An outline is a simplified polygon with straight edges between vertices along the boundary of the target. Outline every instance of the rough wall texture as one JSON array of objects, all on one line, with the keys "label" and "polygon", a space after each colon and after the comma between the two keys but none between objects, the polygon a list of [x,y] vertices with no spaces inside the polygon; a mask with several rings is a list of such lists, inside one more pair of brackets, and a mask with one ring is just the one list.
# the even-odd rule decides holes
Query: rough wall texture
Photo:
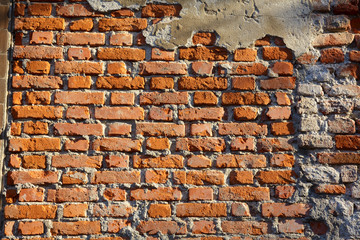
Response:
[{"label": "rough wall texture", "polygon": [[[190,41],[170,51],[148,45],[157,43],[144,39],[152,25],[183,16],[181,4],[146,4],[133,9],[122,8],[108,12],[95,12],[86,1],[41,0],[41,2],[15,1],[14,8],[11,86],[9,90],[8,152],[5,164],[4,215],[3,238],[10,239],[182,239],[220,240],[284,239],[360,239],[360,187],[357,166],[360,162],[360,140],[359,131],[360,89],[356,82],[359,77],[360,43],[357,34],[360,30],[359,5],[357,0],[336,0],[297,1],[308,7],[309,32],[318,32],[301,51],[278,36],[268,36],[254,40],[248,47],[232,50],[219,46],[222,36],[210,29],[191,32]],[[269,31],[265,26],[263,36]]]}]

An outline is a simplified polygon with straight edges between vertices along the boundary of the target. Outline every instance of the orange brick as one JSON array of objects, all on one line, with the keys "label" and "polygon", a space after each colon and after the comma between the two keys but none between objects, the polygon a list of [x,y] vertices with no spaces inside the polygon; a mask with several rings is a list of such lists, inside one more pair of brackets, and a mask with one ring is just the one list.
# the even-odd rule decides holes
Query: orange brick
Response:
[{"label": "orange brick", "polygon": [[85,173],[73,171],[71,171],[62,175],[62,184],[66,185],[67,184],[84,184],[88,182],[87,177]]},{"label": "orange brick", "polygon": [[164,4],[147,4],[144,8],[143,6],[141,13],[143,18],[144,17],[154,17],[159,18],[167,16],[179,16],[180,10],[182,9],[181,5],[176,4],[172,5]]},{"label": "orange brick", "polygon": [[216,35],[215,33],[205,32],[202,32],[194,34],[192,41],[193,39],[193,44],[198,45],[196,44],[201,44],[206,46],[213,45],[215,44],[216,40]]},{"label": "orange brick", "polygon": [[89,89],[91,86],[92,81],[90,76],[72,76],[68,78],[68,85],[69,89],[77,89],[84,88]]},{"label": "orange brick", "polygon": [[50,4],[44,3],[38,3],[36,4],[32,4],[28,6],[28,11],[29,15],[34,16],[49,16],[51,15],[52,5]]},{"label": "orange brick", "polygon": [[84,45],[97,46],[104,45],[105,43],[105,34],[101,33],[61,33],[57,35],[57,44],[60,45]]},{"label": "orange brick", "polygon": [[153,48],[151,52],[151,59],[154,60],[158,60],[171,61],[175,60],[175,52],[173,51],[168,51],[157,48]]},{"label": "orange brick", "polygon": [[213,200],[213,189],[209,187],[205,187],[201,188],[190,188],[189,191],[189,201],[209,200]]},{"label": "orange brick", "polygon": [[112,94],[111,92],[110,104],[115,105],[134,105],[135,96],[134,93],[117,92],[113,92]]},{"label": "orange brick", "polygon": [[57,206],[47,205],[7,205],[4,210],[4,214],[6,219],[54,219],[56,215]]},{"label": "orange brick", "polygon": [[236,49],[234,53],[234,61],[251,62],[255,61],[257,56],[257,51],[254,49]]},{"label": "orange brick", "polygon": [[218,103],[218,99],[216,95],[212,92],[195,92],[194,95],[194,104],[197,105],[216,105]]},{"label": "orange brick", "polygon": [[264,60],[292,60],[293,58],[293,54],[291,50],[287,48],[281,47],[264,47],[263,50],[263,56]]},{"label": "orange brick", "polygon": [[71,22],[70,26],[70,30],[73,31],[91,31],[93,28],[93,20],[89,18],[84,18],[86,19],[82,19]]},{"label": "orange brick", "polygon": [[24,188],[20,190],[19,197],[19,201],[22,202],[40,202],[44,201],[44,192],[45,192],[44,188],[39,188]]},{"label": "orange brick", "polygon": [[48,60],[55,59],[62,59],[63,57],[63,49],[59,47],[43,46],[15,46],[13,52],[13,57],[16,59],[21,59],[25,58],[32,59],[50,59]]},{"label": "orange brick", "polygon": [[53,33],[51,32],[43,32],[35,31],[37,32],[32,32],[31,35],[30,40],[30,44],[52,44],[53,40]]},{"label": "orange brick", "polygon": [[64,145],[64,149],[66,150],[79,152],[83,151],[87,151],[89,148],[89,142],[88,140],[80,139],[78,140],[67,140]]},{"label": "orange brick", "polygon": [[140,77],[134,77],[136,78],[128,77],[115,77],[112,76],[108,77],[99,77],[97,78],[96,87],[100,89],[143,89],[145,85],[145,83],[144,78]]},{"label": "orange brick", "polygon": [[145,50],[141,49],[131,48],[99,48],[97,52],[97,55],[98,59],[105,60],[117,60],[136,61],[140,61],[145,59]]},{"label": "orange brick", "polygon": [[148,210],[148,213],[149,217],[154,218],[170,217],[171,213],[171,208],[169,204],[151,204]]},{"label": "orange brick", "polygon": [[145,182],[148,183],[156,183],[163,184],[167,182],[169,175],[168,171],[164,170],[147,170],[145,173]]},{"label": "orange brick", "polygon": [[253,120],[257,118],[258,114],[258,109],[253,107],[240,107],[238,108],[234,108],[234,119],[237,120]]},{"label": "orange brick", "polygon": [[118,156],[116,155],[110,155],[106,157],[105,160],[107,167],[111,168],[112,167],[119,167],[124,168],[129,166],[129,156],[125,155]]},{"label": "orange brick", "polygon": [[59,151],[60,149],[60,139],[56,138],[13,138],[9,140],[9,151],[13,152],[30,151],[28,152],[37,151]]},{"label": "orange brick", "polygon": [[239,90],[254,90],[255,88],[255,78],[251,77],[236,77],[232,78],[232,89]]},{"label": "orange brick", "polygon": [[133,32],[144,30],[147,26],[147,21],[146,19],[138,18],[123,18],[119,19],[111,18],[104,18],[99,20],[99,31],[135,31]]},{"label": "orange brick", "polygon": [[91,54],[90,49],[86,48],[69,48],[68,51],[68,56],[69,60],[87,60],[91,59]]},{"label": "orange brick", "polygon": [[126,64],[123,62],[115,62],[111,63],[108,63],[107,68],[107,72],[110,74],[125,74],[129,73],[127,71]]},{"label": "orange brick", "polygon": [[110,44],[116,46],[131,46],[133,43],[133,35],[126,33],[116,33],[118,34],[111,35],[110,38]]},{"label": "orange brick", "polygon": [[61,18],[42,18],[36,17],[38,18],[16,18],[15,21],[15,30],[42,30],[46,31],[57,30],[64,30],[65,28],[65,19]]},{"label": "orange brick", "polygon": [[103,63],[95,62],[83,62],[67,61],[63,61],[61,62],[55,62],[55,73],[60,74],[71,74],[75,73],[84,74],[95,75],[103,73]]},{"label": "orange brick", "polygon": [[226,210],[226,204],[224,203],[180,203],[182,204],[177,204],[176,211],[176,216],[179,217],[223,217],[227,215]]},{"label": "orange brick", "polygon": [[114,123],[109,125],[109,133],[108,131],[109,136],[118,135],[127,135],[131,134],[131,132],[132,126],[129,124]]},{"label": "orange brick", "polygon": [[90,108],[86,107],[72,106],[74,107],[69,107],[66,112],[66,117],[70,119],[88,119],[90,118],[90,114],[89,109]]},{"label": "orange brick", "polygon": [[18,228],[19,233],[23,235],[36,235],[43,234],[44,232],[44,226],[43,222],[35,221],[33,222],[20,222]]},{"label": "orange brick", "polygon": [[35,169],[45,169],[46,167],[46,157],[43,155],[27,155],[23,157],[22,166],[25,168],[30,169],[34,168]]},{"label": "orange brick", "polygon": [[80,105],[99,104],[104,104],[105,99],[104,97],[104,93],[102,92],[79,92],[81,91],[75,92],[76,91],[69,92],[71,91],[67,92],[63,91],[65,92],[59,92],[55,93],[55,95],[54,100],[55,104],[76,104]]},{"label": "orange brick", "polygon": [[170,143],[168,139],[166,138],[159,138],[151,137],[147,139],[146,144],[146,148],[150,150],[165,150],[170,148]]},{"label": "orange brick", "polygon": [[35,105],[41,104],[46,105],[50,104],[51,100],[51,93],[46,91],[40,91],[42,92],[37,91],[35,92],[27,92],[26,95],[26,103],[29,104],[37,104]]},{"label": "orange brick", "polygon": [[88,205],[86,204],[66,204],[64,207],[63,212],[63,216],[66,217],[86,217],[86,212],[88,208]]},{"label": "orange brick", "polygon": [[173,119],[173,111],[169,108],[151,107],[149,111],[149,118],[153,120],[170,121],[174,120]]},{"label": "orange brick", "polygon": [[179,57],[180,59],[191,60],[201,60],[216,61],[227,60],[229,52],[224,48],[218,47],[192,47],[188,48],[180,48],[179,51]]},{"label": "orange brick", "polygon": [[200,155],[193,155],[187,160],[187,164],[189,167],[196,168],[206,168],[211,167],[211,163],[212,163],[211,159],[207,158],[206,156]]},{"label": "orange brick", "polygon": [[271,131],[273,135],[291,135],[295,133],[295,130],[292,122],[278,122],[276,123],[272,123],[271,126]]}]

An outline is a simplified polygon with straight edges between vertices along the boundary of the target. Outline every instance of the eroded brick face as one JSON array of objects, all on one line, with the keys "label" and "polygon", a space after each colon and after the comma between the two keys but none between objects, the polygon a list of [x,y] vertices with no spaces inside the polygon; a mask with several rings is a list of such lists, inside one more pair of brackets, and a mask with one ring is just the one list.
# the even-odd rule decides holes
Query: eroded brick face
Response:
[{"label": "eroded brick face", "polygon": [[325,32],[314,40],[315,51],[296,57],[280,37],[268,36],[254,41],[253,46],[230,51],[216,44],[216,33],[202,31],[195,33],[190,46],[167,50],[147,45],[141,31],[165,17],[178,17],[182,7],[178,4],[149,4],[138,9],[123,9],[105,13],[96,12],[84,1],[45,0],[41,1],[19,1],[15,3],[13,66],[11,75],[8,153],[5,168],[4,236],[10,238],[55,239],[59,238],[116,240],[127,239],[199,239],[203,240],[308,239],[342,239],[329,222],[334,218],[349,227],[342,234],[348,239],[360,236],[360,232],[354,225],[360,222],[355,211],[360,208],[352,202],[360,197],[357,168],[360,163],[359,102],[360,89],[357,85],[359,52],[352,33],[358,31],[358,1],[336,1],[331,5],[325,0],[312,0],[312,6],[315,13],[326,18]]}]

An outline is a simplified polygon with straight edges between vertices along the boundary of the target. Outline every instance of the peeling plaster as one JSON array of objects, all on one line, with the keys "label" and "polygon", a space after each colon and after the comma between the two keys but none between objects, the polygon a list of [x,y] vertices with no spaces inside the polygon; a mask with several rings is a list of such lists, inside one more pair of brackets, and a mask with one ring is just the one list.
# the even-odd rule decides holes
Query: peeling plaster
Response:
[{"label": "peeling plaster", "polygon": [[[165,18],[160,22],[154,25],[150,25],[143,33],[146,38],[147,43],[153,46],[159,46],[169,50],[179,46],[189,46],[194,33],[201,31],[205,31],[216,32],[219,37],[217,45],[233,50],[240,47],[247,47],[254,43],[254,41],[263,37],[267,34],[282,37],[287,46],[293,50],[297,56],[311,49],[311,42],[316,33],[313,23],[310,18],[311,8],[309,0],[202,0],[167,0],[161,2],[171,4],[178,3],[182,5],[182,9],[179,18],[169,17]],[[114,1],[104,0],[87,0],[94,9],[101,12],[115,10],[123,8],[137,8],[153,1],[139,0],[118,0]]]}]

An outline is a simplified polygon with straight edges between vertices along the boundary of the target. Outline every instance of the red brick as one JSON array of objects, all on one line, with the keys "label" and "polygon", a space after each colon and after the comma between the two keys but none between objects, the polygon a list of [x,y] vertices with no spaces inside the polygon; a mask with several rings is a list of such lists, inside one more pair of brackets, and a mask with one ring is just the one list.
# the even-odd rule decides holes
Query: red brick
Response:
[{"label": "red brick", "polygon": [[65,19],[61,18],[42,18],[36,17],[38,18],[16,18],[15,21],[15,30],[42,30],[46,31],[57,30],[64,30],[65,28]]},{"label": "red brick", "polygon": [[12,68],[13,66],[13,72],[16,73],[23,74],[25,72],[23,68],[23,61],[13,61]]},{"label": "red brick", "polygon": [[335,135],[336,148],[339,149],[355,150],[360,149],[360,137],[355,135],[337,135],[336,137]]},{"label": "red brick", "polygon": [[89,18],[84,18],[86,19],[82,19],[71,22],[70,27],[69,27],[71,31],[91,31],[93,28],[93,20]]},{"label": "red brick", "polygon": [[164,170],[147,170],[145,173],[145,182],[148,183],[158,183],[163,184],[167,182],[169,175],[168,171]]},{"label": "red brick", "polygon": [[145,85],[145,83],[144,78],[140,77],[133,77],[135,78],[129,77],[116,77],[111,76],[107,77],[98,77],[96,83],[96,87],[99,89],[143,89]]},{"label": "red brick", "polygon": [[293,171],[289,170],[285,171],[259,171],[256,176],[257,179],[260,184],[287,184],[294,183],[295,181],[296,175]]},{"label": "red brick", "polygon": [[[145,50],[141,49],[131,48],[99,48],[97,52],[97,55],[98,59],[105,60],[120,60],[133,61],[137,61],[144,60],[145,58]],[[141,69],[140,72],[142,71]]]},{"label": "red brick", "polygon": [[232,234],[242,234],[261,235],[266,234],[271,232],[271,224],[266,222],[245,221],[222,221],[221,227],[222,227],[223,232],[229,233]]},{"label": "red brick", "polygon": [[74,106],[72,107],[68,107],[66,114],[66,117],[72,119],[88,119],[90,118],[90,114],[89,109],[88,107],[84,107]]},{"label": "red brick", "polygon": [[270,166],[275,167],[292,167],[294,164],[295,163],[294,156],[289,154],[273,154],[273,155],[270,160]]},{"label": "red brick", "polygon": [[314,188],[316,193],[325,194],[345,194],[346,192],[346,186],[344,185],[326,184],[322,184]]},{"label": "red brick", "polygon": [[44,201],[44,188],[40,188],[36,187],[38,188],[27,188],[29,189],[24,188],[20,190],[19,197],[19,201],[22,202],[40,202]]},{"label": "red brick", "polygon": [[86,184],[88,181],[86,174],[87,173],[78,172],[74,171],[70,171],[62,175],[62,184],[66,185],[67,184]]},{"label": "red brick", "polygon": [[53,222],[53,227],[51,230],[52,235],[56,236],[57,235],[67,235],[71,236],[75,235],[92,234],[100,234],[101,232],[101,228],[100,221],[92,221],[94,222],[86,221],[78,221],[74,222]]},{"label": "red brick", "polygon": [[308,215],[311,207],[308,205],[301,203],[288,204],[284,203],[263,203],[262,206],[262,216],[265,217],[304,217]]},{"label": "red brick", "polygon": [[234,61],[251,62],[255,61],[257,56],[257,51],[254,49],[236,49],[234,53]]},{"label": "red brick", "polygon": [[11,126],[11,135],[16,136],[20,136],[22,131],[22,124],[20,123],[12,123]]},{"label": "red brick", "polygon": [[137,152],[141,150],[141,145],[142,141],[140,140],[133,140],[126,138],[104,138],[100,139],[96,139],[93,143],[93,150],[98,151],[118,151],[133,152]]},{"label": "red brick", "polygon": [[183,77],[179,79],[178,83],[179,89],[184,90],[225,90],[227,87],[227,80],[226,78],[216,77]]},{"label": "red brick", "polygon": [[57,172],[47,171],[27,171],[29,172],[21,171],[14,171],[8,173],[7,184],[12,185],[28,183],[31,183],[36,185],[40,185],[57,183],[58,181],[58,174]]},{"label": "red brick", "polygon": [[225,181],[224,179],[224,175],[223,173],[219,171],[204,170],[202,171],[190,171],[186,172],[185,177],[185,181],[183,182],[187,184],[198,185],[203,185],[207,184],[212,185],[223,185]]},{"label": "red brick", "polygon": [[252,138],[236,138],[232,140],[231,143],[230,148],[231,146],[231,150],[236,151],[253,151],[255,150],[255,146],[254,139]]},{"label": "red brick", "polygon": [[104,198],[108,200],[118,201],[122,201],[126,200],[126,194],[125,190],[117,188],[106,188],[104,192]]},{"label": "red brick", "polygon": [[233,216],[249,217],[251,216],[250,212],[249,207],[246,203],[233,203],[231,207],[231,212]]},{"label": "red brick", "polygon": [[125,155],[118,156],[114,155],[110,155],[110,156],[105,157],[106,166],[110,168],[115,167],[117,167],[124,168],[129,166],[129,156]]},{"label": "red brick", "polygon": [[[140,67],[139,75],[183,75],[187,74],[187,69],[186,64],[182,63],[174,62],[147,62],[145,63],[140,63],[139,67]],[[145,51],[144,53],[144,59],[145,57]]]},{"label": "red brick", "polygon": [[216,152],[220,152],[225,150],[225,143],[224,139],[218,138],[210,138],[202,139],[196,138],[198,139],[184,138],[178,138],[176,144],[176,150],[178,151],[182,150],[187,151],[195,151]]},{"label": "red brick", "polygon": [[173,119],[173,111],[169,108],[154,107],[152,106],[149,111],[149,119],[153,120],[166,121],[172,121]]},{"label": "red brick", "polygon": [[16,59],[25,59],[23,58],[32,59],[50,59],[48,60],[55,59],[62,59],[63,57],[63,50],[61,47],[41,46],[15,46],[13,52],[13,57]]},{"label": "red brick", "polygon": [[80,168],[84,167],[93,168],[100,168],[102,163],[102,156],[97,156],[77,155],[56,155],[52,157],[52,167],[61,168],[65,168],[69,167],[74,168]]},{"label": "red brick", "polygon": [[141,189],[131,190],[130,199],[133,200],[161,201],[171,201],[180,200],[182,196],[182,195],[181,191],[177,188],[165,187],[158,187],[160,188],[152,189],[147,189],[147,191],[144,190],[146,189]]},{"label": "red brick", "polygon": [[230,168],[261,168],[266,167],[266,157],[263,155],[252,155],[246,154],[248,155],[219,155],[217,158],[216,166],[219,168],[225,168],[223,167]]},{"label": "red brick", "polygon": [[149,157],[134,155],[133,158],[133,167],[136,168],[183,168],[184,166],[184,161],[182,156],[178,155],[171,155],[156,157]]},{"label": "red brick", "polygon": [[251,171],[232,171],[229,176],[229,180],[231,185],[240,184],[253,184],[253,175]]},{"label": "red brick", "polygon": [[14,12],[16,17],[17,16],[24,16],[25,14],[26,4],[20,3],[15,3]]},{"label": "red brick", "polygon": [[165,77],[152,77],[150,83],[150,89],[152,90],[169,89],[173,89],[174,87],[174,80],[173,78]]},{"label": "red brick", "polygon": [[31,35],[30,40],[30,44],[52,44],[53,40],[53,33],[51,32],[40,32],[36,31],[38,32],[32,32]]},{"label": "red brick", "polygon": [[276,186],[275,191],[275,195],[277,198],[286,199],[290,198],[294,193],[295,191],[295,187],[291,186]]},{"label": "red brick", "polygon": [[190,133],[191,136],[212,136],[212,125],[210,123],[206,123],[204,124],[191,124]]},{"label": "red brick", "polygon": [[171,215],[171,208],[169,204],[151,204],[148,210],[148,213],[149,217],[154,218],[170,217]]},{"label": "red brick", "polygon": [[176,205],[176,216],[179,217],[223,217],[227,216],[226,209],[226,204],[224,203],[181,203]]},{"label": "red brick", "polygon": [[138,123],[136,126],[136,134],[138,134],[146,136],[167,136],[171,137],[178,136],[185,136],[185,125],[180,125],[169,123]]},{"label": "red brick", "polygon": [[199,44],[207,46],[214,45],[216,41],[216,35],[215,33],[207,32],[201,32],[194,34],[194,35],[192,39],[193,43],[194,44],[196,45]]},{"label": "red brick", "polygon": [[110,38],[110,44],[116,46],[131,46],[133,43],[133,36],[131,34],[125,33],[116,33],[118,34],[111,35]]},{"label": "red brick", "polygon": [[65,217],[86,217],[86,212],[88,208],[88,205],[86,204],[67,204],[64,206],[63,215]]},{"label": "red brick", "polygon": [[356,153],[348,153],[344,152],[342,153],[319,153],[318,155],[318,159],[320,163],[325,164],[359,164],[360,162],[360,154]]},{"label": "red brick", "polygon": [[207,221],[203,220],[201,221],[194,221],[194,225],[192,229],[192,233],[197,234],[207,234],[216,233],[215,225],[213,221]]},{"label": "red brick", "polygon": [[195,74],[204,75],[208,75],[212,74],[213,70],[213,63],[209,62],[195,62],[191,64],[191,68],[192,70]]},{"label": "red brick", "polygon": [[26,95],[26,103],[29,104],[34,104],[39,105],[41,104],[46,105],[50,104],[51,98],[51,94],[52,93],[43,91],[41,92],[27,92]]},{"label": "red brick", "polygon": [[28,14],[31,16],[49,16],[51,15],[52,5],[47,3],[42,4],[37,3],[39,4],[32,4],[28,6]]},{"label": "red brick", "polygon": [[179,16],[179,14],[182,8],[181,5],[173,4],[175,5],[155,4],[149,4],[142,8],[142,9],[141,13],[142,17],[154,17],[159,18],[167,16],[167,17],[174,16]]},{"label": "red brick", "polygon": [[154,105],[173,104],[187,104],[188,102],[188,93],[186,92],[167,92],[163,93],[157,92],[151,92],[147,93],[142,93],[140,96],[140,104],[143,105]]},{"label": "red brick", "polygon": [[278,122],[276,123],[272,123],[271,126],[271,131],[273,135],[291,135],[295,133],[295,130],[292,122]]},{"label": "red brick", "polygon": [[144,118],[144,112],[143,108],[137,107],[103,107],[99,108],[95,108],[95,118],[98,119],[123,120],[143,120]]},{"label": "red brick", "polygon": [[266,36],[262,38],[255,41],[255,46],[267,46],[271,45],[270,39],[271,40],[269,35],[266,35]]},{"label": "red brick", "polygon": [[76,73],[83,74],[95,75],[104,73],[103,72],[103,63],[93,62],[83,62],[67,61],[64,61],[60,62],[55,62],[55,73],[60,74],[72,74]]},{"label": "red brick", "polygon": [[81,4],[76,4],[60,5],[61,4],[57,5],[56,11],[57,15],[59,15],[65,17],[81,17],[94,16],[95,14],[89,6]]},{"label": "red brick", "polygon": [[340,63],[344,62],[345,56],[343,51],[341,50],[343,49],[335,48],[327,48],[329,49],[325,49],[321,50],[321,54],[320,61],[323,63],[327,64],[336,63]]},{"label": "red brick", "polygon": [[258,140],[257,149],[259,152],[269,152],[288,151],[292,151],[293,149],[293,147],[290,140],[285,138],[267,138],[263,139],[260,139]]},{"label": "red brick", "polygon": [[31,152],[36,151],[59,151],[60,149],[60,139],[58,138],[14,138],[9,140],[9,151],[12,152],[18,152],[27,151]]},{"label": "red brick", "polygon": [[75,92],[59,92],[55,93],[55,97],[54,100],[55,104],[77,104],[81,105],[100,104],[104,104],[105,99],[104,98],[104,93],[102,92],[77,92],[73,91]]},{"label": "red brick", "polygon": [[188,108],[179,110],[179,118],[180,120],[189,121],[204,120],[215,121],[221,121],[225,113],[223,108],[219,108],[215,107],[213,108]]},{"label": "red brick", "polygon": [[85,136],[90,135],[99,136],[104,135],[103,126],[100,124],[94,124],[74,123],[55,123],[54,126],[54,134],[64,136],[62,135],[77,136]]},{"label": "red brick", "polygon": [[159,232],[165,235],[179,234],[183,234],[186,233],[186,229],[180,226],[177,222],[171,221],[141,221],[139,225],[137,226],[136,230],[143,234],[146,233],[149,235],[154,235],[159,233]]},{"label": "red brick", "polygon": [[260,125],[256,123],[220,123],[219,126],[219,134],[222,135],[250,135],[254,136],[263,135],[267,135],[267,125],[264,124]]},{"label": "red brick", "polygon": [[242,107],[238,108],[234,108],[234,119],[237,120],[253,120],[257,118],[258,114],[258,110],[257,108],[249,107]]},{"label": "red brick", "polygon": [[47,205],[6,205],[4,209],[4,214],[6,219],[54,219],[56,215],[57,206]]},{"label": "red brick", "polygon": [[22,166],[27,169],[42,169],[46,168],[46,157],[43,155],[27,155],[23,157],[23,159]]},{"label": "red brick", "polygon": [[147,139],[146,144],[146,148],[150,150],[165,150],[170,148],[170,143],[168,139],[166,138],[159,138],[151,137]]},{"label": "red brick", "polygon": [[275,47],[264,47],[263,50],[263,59],[266,60],[292,60],[293,58],[293,54],[291,50],[287,48]]},{"label": "red brick", "polygon": [[254,104],[261,105],[267,105],[272,101],[267,93],[256,93],[256,94],[249,92],[226,92],[222,94],[222,104],[225,105],[256,105]]},{"label": "red brick", "polygon": [[[48,201],[60,203],[65,202],[79,202],[94,201],[98,201],[97,190],[96,188],[61,188],[59,189],[53,190],[49,190],[48,193]],[[51,194],[50,191],[54,191]]]},{"label": "red brick", "polygon": [[277,62],[275,63],[274,63],[271,69],[274,73],[281,75],[293,75],[293,67],[292,63],[286,62]]},{"label": "red brick", "polygon": [[99,31],[136,31],[134,32],[140,31],[146,28],[147,26],[147,21],[146,19],[138,18],[124,18],[120,19],[110,18],[104,18],[99,20]]},{"label": "red brick", "polygon": [[52,76],[35,76],[27,75],[25,76],[13,76],[12,79],[12,87],[15,88],[20,88],[27,89],[31,88],[36,89],[57,89],[62,87],[63,83],[60,77]]},{"label": "red brick", "polygon": [[16,119],[27,118],[32,118],[41,119],[45,118],[54,119],[61,118],[63,109],[62,107],[44,106],[13,106],[11,112],[12,112],[12,116]]},{"label": "red brick", "polygon": [[211,202],[213,199],[213,189],[209,187],[204,187],[202,188],[190,188],[189,191],[189,201],[210,200]]},{"label": "red brick", "polygon": [[127,135],[131,134],[131,130],[132,126],[129,124],[114,123],[109,125],[109,130],[108,132],[109,136],[120,135]]},{"label": "red brick", "polygon": [[224,187],[219,189],[219,200],[224,201],[257,201],[270,200],[270,193],[269,188],[265,187],[246,187],[240,186],[238,187]]},{"label": "red brick", "polygon": [[68,85],[69,89],[76,89],[87,88],[87,89],[91,88],[91,77],[89,76],[83,77],[85,76],[72,76],[68,78]]},{"label": "red brick", "polygon": [[168,51],[157,48],[152,48],[151,55],[151,60],[159,60],[170,61],[174,61],[175,59],[175,52],[173,51]]},{"label": "red brick", "polygon": [[19,234],[26,235],[36,235],[44,233],[44,226],[42,222],[36,221],[34,222],[20,222],[18,228]]},{"label": "red brick", "polygon": [[263,89],[267,90],[286,89],[295,89],[295,84],[296,78],[294,77],[280,77],[276,78],[272,78],[267,80],[260,80],[260,87]]},{"label": "red brick", "polygon": [[105,184],[120,183],[122,184],[127,183],[140,183],[140,172],[134,171],[97,171],[99,172],[95,172],[91,181],[92,184]]},{"label": "red brick", "polygon": [[90,49],[86,48],[69,48],[68,51],[68,59],[71,60],[87,60],[91,59],[91,54]]},{"label": "red brick", "polygon": [[217,47],[192,47],[190,48],[180,48],[179,51],[179,57],[180,59],[193,60],[200,60],[217,61],[224,60],[228,59],[228,52],[225,48]]},{"label": "red brick", "polygon": [[232,89],[239,90],[254,90],[255,88],[255,78],[253,77],[236,77],[232,78]]}]

